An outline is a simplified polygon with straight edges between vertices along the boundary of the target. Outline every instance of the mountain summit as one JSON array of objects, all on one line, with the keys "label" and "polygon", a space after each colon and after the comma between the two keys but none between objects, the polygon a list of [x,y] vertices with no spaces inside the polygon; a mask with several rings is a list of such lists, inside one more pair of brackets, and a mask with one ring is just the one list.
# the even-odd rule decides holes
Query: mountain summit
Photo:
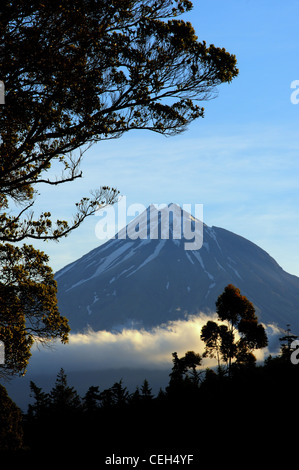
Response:
[{"label": "mountain summit", "polygon": [[[254,304],[259,320],[267,324],[273,323],[284,329],[289,322],[294,330],[299,330],[298,306],[299,302],[299,278],[284,271],[270,255],[256,245],[244,238],[222,228],[207,226],[176,205],[169,205],[165,210],[157,211],[151,206],[123,229],[113,238],[57,272],[55,276],[58,287],[58,303],[61,313],[68,318],[73,333],[83,331],[89,327],[95,330],[120,330],[124,328],[151,328],[173,320],[182,319],[200,312],[214,312],[217,298],[228,284],[234,284]],[[200,248],[192,250],[192,242],[195,246]],[[168,226],[166,217],[170,216]]]}]

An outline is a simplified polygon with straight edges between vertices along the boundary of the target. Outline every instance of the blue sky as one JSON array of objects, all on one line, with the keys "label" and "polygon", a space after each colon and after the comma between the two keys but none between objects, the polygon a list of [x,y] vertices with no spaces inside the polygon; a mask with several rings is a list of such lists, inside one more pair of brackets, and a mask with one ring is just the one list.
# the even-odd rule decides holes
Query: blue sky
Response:
[{"label": "blue sky", "polygon": [[[147,206],[152,203],[203,204],[204,222],[210,226],[223,227],[247,238],[267,251],[286,271],[299,276],[299,105],[291,103],[291,83],[299,78],[299,37],[298,32],[299,4],[298,0],[241,0],[216,1],[194,0],[194,10],[182,18],[192,22],[199,39],[225,48],[236,55],[240,74],[231,84],[220,86],[218,98],[201,104],[205,107],[205,118],[196,120],[184,134],[168,138],[148,132],[132,132],[117,140],[99,143],[88,151],[82,164],[83,178],[60,188],[43,187],[37,207],[50,209],[54,217],[71,218],[75,202],[91,190],[105,184],[115,187],[127,198],[127,204],[139,203]],[[58,243],[34,243],[49,254],[51,267],[56,271],[90,251],[101,243],[95,236],[95,227],[99,219],[95,216],[89,218],[80,228]]]}]

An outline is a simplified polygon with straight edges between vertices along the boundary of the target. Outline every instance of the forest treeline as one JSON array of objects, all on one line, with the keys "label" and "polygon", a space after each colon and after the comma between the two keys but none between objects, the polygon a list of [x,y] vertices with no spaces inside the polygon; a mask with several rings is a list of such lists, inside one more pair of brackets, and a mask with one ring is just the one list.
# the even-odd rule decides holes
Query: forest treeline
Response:
[{"label": "forest treeline", "polygon": [[136,455],[142,452],[168,452],[200,454],[215,446],[222,452],[231,440],[239,449],[251,446],[271,432],[273,442],[277,429],[278,435],[293,421],[298,399],[299,368],[290,361],[291,349],[288,343],[282,345],[280,354],[274,357],[270,356],[261,364],[234,365],[229,376],[224,368],[204,369],[197,367],[199,355],[190,350],[182,358],[173,352],[173,365],[167,386],[154,395],[147,379],[131,393],[121,379],[109,388],[102,390],[96,385],[91,385],[83,396],[79,395],[75,388],[69,384],[66,372],[61,368],[51,391],[47,393],[34,382],[30,383],[32,401],[26,413],[21,414],[8,397],[5,402],[12,404],[6,414],[6,419],[11,418],[10,436],[4,429],[3,411],[5,400],[1,396],[1,442],[2,450],[17,450],[23,455],[55,455],[60,452],[73,457],[82,453],[89,455],[96,453],[99,458],[117,452],[121,455]]},{"label": "forest treeline", "polygon": [[[288,329],[280,339],[280,352],[274,356],[269,355],[263,362],[257,362],[254,351],[265,347],[269,343],[264,327],[258,321],[252,304],[234,285],[228,285],[216,301],[217,321],[208,321],[200,331],[205,350],[200,354],[190,350],[180,357],[176,351],[172,355],[172,365],[167,386],[155,395],[146,378],[133,392],[129,391],[121,379],[109,388],[101,390],[100,385],[90,384],[84,395],[80,396],[75,388],[69,384],[65,370],[60,369],[52,389],[47,393],[35,382],[30,382],[31,403],[23,414],[8,396],[4,387],[0,385],[0,450],[21,455],[64,455],[73,457],[81,454],[103,456],[117,453],[129,455],[145,452],[204,453],[211,452],[211,458],[216,459],[215,446],[219,458],[226,454],[231,445],[247,453],[247,459],[253,455],[253,449],[269,435],[273,446],[283,432],[290,432],[296,419],[299,382],[299,367],[297,359],[297,337]],[[214,358],[216,367],[206,368],[204,364],[205,357]]]}]

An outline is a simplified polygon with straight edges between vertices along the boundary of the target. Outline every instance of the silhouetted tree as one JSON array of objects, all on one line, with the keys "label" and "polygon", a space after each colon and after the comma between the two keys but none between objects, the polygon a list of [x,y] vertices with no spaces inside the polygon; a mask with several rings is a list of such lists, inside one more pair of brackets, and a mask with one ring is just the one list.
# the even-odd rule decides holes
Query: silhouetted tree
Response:
[{"label": "silhouetted tree", "polygon": [[149,386],[149,382],[145,379],[141,387],[141,399],[144,400],[149,401],[153,399],[153,396],[151,387]]},{"label": "silhouetted tree", "polygon": [[172,391],[178,390],[192,384],[192,386],[198,386],[199,380],[199,373],[197,367],[201,365],[202,361],[202,357],[198,354],[193,351],[187,351],[183,357],[179,358],[177,352],[172,353],[173,359],[173,365],[172,370],[170,374],[170,380],[168,388],[167,386],[167,391]]},{"label": "silhouetted tree", "polygon": [[116,382],[109,388],[100,393],[101,406],[104,408],[118,407],[122,407],[128,403],[130,395],[126,387],[123,386],[122,378],[119,382]]},{"label": "silhouetted tree", "polygon": [[218,320],[225,324],[219,324],[210,320],[202,329],[201,338],[206,343],[205,356],[213,357],[217,357],[218,363],[220,358],[226,363],[229,374],[231,373],[232,360],[235,359],[235,365],[250,365],[254,364],[256,360],[252,350],[266,347],[268,342],[265,330],[262,324],[259,324],[255,312],[254,306],[246,297],[241,295],[240,290],[233,285],[229,284],[218,298],[216,304],[216,311],[218,315]]},{"label": "silhouetted tree", "polygon": [[130,395],[126,387],[123,386],[123,383],[122,378],[119,382],[115,382],[111,388],[113,404],[118,407],[121,407],[127,404],[129,399]]},{"label": "silhouetted tree", "polygon": [[166,395],[166,391],[164,390],[160,387],[157,395],[156,399],[158,402],[162,402],[165,401]]},{"label": "silhouetted tree", "polygon": [[218,369],[219,373],[221,370],[221,361],[227,362],[230,355],[232,354],[235,347],[233,344],[232,332],[228,330],[228,326],[222,324],[218,324],[215,322],[210,320],[202,327],[201,334],[201,338],[205,343],[205,350],[202,357],[209,357],[217,359]]},{"label": "silhouetted tree", "polygon": [[0,384],[0,451],[17,451],[23,449],[23,426],[22,415],[21,410],[17,406],[10,398],[7,393],[6,389]]},{"label": "silhouetted tree", "polygon": [[182,359],[185,365],[186,373],[185,371],[186,377],[190,380],[192,384],[198,386],[200,379],[201,371],[198,370],[198,368],[202,363],[202,357],[200,354],[196,353],[193,351],[187,351]]},{"label": "silhouetted tree", "polygon": [[140,404],[141,400],[141,395],[139,387],[137,386],[135,390],[131,395],[130,400],[130,404],[132,404],[134,406]]},{"label": "silhouetted tree", "polygon": [[28,416],[31,418],[41,419],[45,417],[49,413],[50,409],[51,402],[49,394],[45,392],[32,381],[30,381],[30,392],[31,390],[30,396],[34,399],[33,403],[28,405]]},{"label": "silhouetted tree", "polygon": [[292,342],[299,338],[298,337],[297,335],[291,333],[290,325],[288,323],[286,331],[284,336],[280,337],[279,340],[281,344],[280,351],[281,356],[287,360],[290,360],[290,357],[294,349],[292,347]]},{"label": "silhouetted tree", "polygon": [[90,386],[87,391],[83,398],[83,404],[82,402],[83,410],[86,412],[91,414],[99,410],[99,404],[101,397],[100,391],[98,386]]},{"label": "silhouetted tree", "polygon": [[67,376],[63,368],[62,367],[57,375],[54,387],[51,390],[49,395],[51,403],[51,411],[56,415],[62,416],[67,413],[73,413],[79,410],[81,406],[81,400],[77,392],[73,387],[68,385]]},{"label": "silhouetted tree", "polygon": [[[44,392],[32,382],[31,389],[35,401],[25,419],[26,441],[34,454],[42,449],[42,454],[60,452],[67,448],[71,455],[76,449],[88,456],[92,452],[98,457],[113,451],[116,447],[124,456],[130,445],[145,453],[150,449],[159,451],[174,448],[183,452],[187,449],[196,449],[200,440],[200,453],[209,446],[216,429],[222,435],[228,432],[235,433],[235,440],[239,447],[246,449],[254,432],[258,432],[259,437],[263,437],[268,421],[272,427],[274,401],[277,416],[281,417],[281,426],[291,423],[295,415],[289,412],[289,420],[286,415],[287,403],[296,403],[299,380],[299,369],[288,361],[282,360],[281,356],[266,360],[264,364],[257,367],[236,367],[231,377],[222,377],[212,369],[205,370],[205,380],[199,380],[201,356],[190,350],[180,358],[177,353],[173,353],[173,367],[166,392],[160,389],[157,397],[153,397],[147,380],[131,396],[121,380],[100,393],[98,387],[90,387],[83,399],[83,405],[77,409],[75,400],[76,413],[56,413],[48,403],[48,398],[52,395],[53,403],[57,403],[57,396],[75,397],[74,390],[68,386],[65,373],[61,369],[54,388],[57,392],[48,394]],[[189,430],[194,423],[194,416],[200,416],[200,425],[195,433]],[[74,399],[59,400],[68,411]],[[242,418],[236,420],[232,419],[232,410],[237,410]],[[225,452],[228,440],[224,440],[223,446],[217,446],[218,451]],[[49,407],[49,414],[39,412]],[[185,432],[176,432],[182,428]],[[246,356],[249,351],[245,348]]]}]

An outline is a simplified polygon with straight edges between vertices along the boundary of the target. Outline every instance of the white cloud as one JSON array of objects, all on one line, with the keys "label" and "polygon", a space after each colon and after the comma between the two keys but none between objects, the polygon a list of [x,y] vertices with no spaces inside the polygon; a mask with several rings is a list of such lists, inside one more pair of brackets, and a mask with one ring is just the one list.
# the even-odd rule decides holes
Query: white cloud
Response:
[{"label": "white cloud", "polygon": [[[133,329],[129,329],[116,333],[105,331],[90,331],[83,334],[71,334],[69,344],[65,345],[57,343],[50,347],[35,349],[30,362],[29,371],[35,373],[56,373],[61,367],[69,371],[82,370],[99,370],[125,368],[164,369],[171,367],[172,361],[172,353],[176,351],[180,357],[189,350],[193,350],[198,353],[203,353],[204,345],[200,338],[202,326],[210,319],[216,320],[216,314],[210,316],[203,314],[186,319],[168,323],[164,326],[160,326],[149,331]],[[271,340],[275,339],[278,333],[274,327],[266,329]],[[269,350],[264,350],[257,353],[257,359],[261,360],[268,355]],[[209,359],[204,359],[203,364],[204,368],[213,366],[215,363]]]},{"label": "white cloud", "polygon": [[30,363],[30,368],[36,372],[43,370],[56,371],[58,366],[71,370],[86,368],[87,369],[99,369],[129,367],[142,367],[146,368],[159,367],[169,367],[172,359],[171,353],[175,351],[181,356],[188,350],[203,352],[203,344],[200,338],[201,329],[209,317],[202,314],[184,321],[171,322],[148,331],[133,329],[126,329],[116,333],[105,331],[89,331],[83,334],[71,334],[67,346],[57,342],[50,347],[35,348]]},{"label": "white cloud", "polygon": [[[62,368],[66,371],[69,382],[83,396],[90,385],[99,385],[101,390],[112,385],[116,381],[123,379],[125,385],[132,391],[143,382],[144,378],[148,379],[155,393],[167,385],[172,364],[172,353],[176,351],[181,358],[188,350],[193,350],[198,353],[203,353],[204,346],[200,338],[201,329],[208,319],[216,319],[215,315],[209,316],[201,314],[196,317],[169,323],[163,327],[157,327],[151,331],[133,330],[125,330],[116,334],[107,331],[89,332],[85,334],[71,334],[69,344],[65,345],[57,343],[49,347],[39,349],[35,347],[29,363],[28,371],[24,377],[16,377],[11,382],[6,384],[9,395],[25,412],[31,399],[29,383],[31,379],[45,391],[50,391],[53,386],[58,372]],[[260,362],[269,355],[269,351],[276,352],[279,344],[278,337],[282,334],[275,326],[267,325],[267,332],[270,347],[254,353]],[[204,358],[202,366],[203,370],[216,365],[214,360]]]}]

